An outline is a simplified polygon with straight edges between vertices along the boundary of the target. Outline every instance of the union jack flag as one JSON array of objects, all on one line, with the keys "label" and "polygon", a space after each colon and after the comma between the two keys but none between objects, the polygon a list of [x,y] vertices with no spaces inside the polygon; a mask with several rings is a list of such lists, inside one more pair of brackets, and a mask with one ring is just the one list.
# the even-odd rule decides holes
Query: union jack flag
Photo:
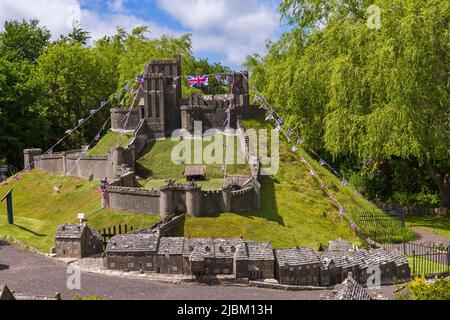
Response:
[{"label": "union jack flag", "polygon": [[208,76],[204,76],[198,75],[196,76],[188,76],[188,81],[189,87],[204,87],[208,86],[209,77]]}]

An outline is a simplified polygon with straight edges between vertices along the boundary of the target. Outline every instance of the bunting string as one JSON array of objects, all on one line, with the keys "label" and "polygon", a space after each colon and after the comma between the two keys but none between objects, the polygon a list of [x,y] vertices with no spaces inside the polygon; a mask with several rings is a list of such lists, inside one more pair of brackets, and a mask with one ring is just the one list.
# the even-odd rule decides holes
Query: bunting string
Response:
[{"label": "bunting string", "polygon": [[[323,181],[318,174],[307,160],[301,150],[298,146],[303,145],[304,141],[296,131],[291,128],[286,130],[282,129],[285,122],[283,118],[267,100],[263,96],[249,80],[247,76],[242,72],[240,73],[249,84],[250,88],[255,92],[254,102],[260,102],[261,104],[259,108],[264,110],[267,112],[266,121],[270,120],[275,121],[275,130],[282,132],[286,138],[287,142],[292,145],[292,151],[300,154],[301,158],[300,162],[306,166],[310,173],[320,184],[321,188],[325,190],[330,200],[335,202],[339,208],[339,212],[350,224],[352,229],[359,229],[351,218],[346,217],[346,211],[333,193]],[[358,196],[363,196],[362,195],[329,164],[311,148],[307,149],[318,159],[321,167],[327,166],[341,181],[341,186],[349,186],[355,189],[355,195]],[[366,203],[370,204],[370,201],[366,200]]]}]

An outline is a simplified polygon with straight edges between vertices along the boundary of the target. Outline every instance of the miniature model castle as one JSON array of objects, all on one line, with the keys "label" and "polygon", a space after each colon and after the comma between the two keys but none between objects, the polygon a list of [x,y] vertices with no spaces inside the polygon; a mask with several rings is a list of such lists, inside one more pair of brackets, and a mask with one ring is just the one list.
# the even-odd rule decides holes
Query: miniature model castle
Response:
[{"label": "miniature model castle", "polygon": [[[126,147],[112,148],[103,156],[86,156],[81,149],[42,155],[42,149],[24,149],[24,167],[36,162],[34,167],[42,171],[73,176],[91,180],[102,180],[106,178],[110,181],[104,189],[106,196],[101,206],[152,215],[159,214],[163,219],[175,213],[177,207],[182,207],[187,215],[194,217],[208,216],[224,212],[258,211],[260,204],[260,160],[251,152],[253,148],[240,118],[253,118],[262,112],[258,107],[249,105],[247,74],[231,72],[227,75],[229,93],[216,95],[190,95],[187,99],[182,98],[181,71],[181,58],[177,55],[173,60],[151,61],[148,68],[149,72],[143,77],[143,90],[139,90],[133,105],[128,108],[111,108],[111,130],[128,131],[133,134],[131,141]],[[184,184],[176,184],[170,181],[157,191],[138,187],[135,178],[136,160],[152,141],[169,137],[174,130],[183,129],[194,134],[194,122],[198,121],[202,123],[202,133],[211,128],[223,130],[226,118],[230,123],[230,127],[235,129],[240,145],[249,167],[250,174],[246,176],[227,176],[226,183],[222,189],[206,191],[194,183]],[[205,176],[205,171],[195,175],[192,167],[185,171],[187,177]]]},{"label": "miniature model castle", "polygon": [[116,130],[134,130],[143,125],[151,132],[153,138],[160,139],[170,136],[173,131],[181,128],[193,133],[194,127],[194,121],[202,121],[203,131],[212,128],[222,128],[227,117],[226,110],[230,101],[236,109],[231,117],[233,127],[236,123],[236,115],[240,113],[246,113],[249,106],[249,96],[248,83],[245,79],[249,74],[232,72],[227,75],[229,94],[209,95],[200,95],[192,94],[186,99],[182,99],[181,66],[181,56],[176,56],[173,60],[151,61],[148,67],[149,72],[144,77],[144,89],[140,91],[127,122],[125,118],[130,110],[118,109],[111,109],[111,129]]}]

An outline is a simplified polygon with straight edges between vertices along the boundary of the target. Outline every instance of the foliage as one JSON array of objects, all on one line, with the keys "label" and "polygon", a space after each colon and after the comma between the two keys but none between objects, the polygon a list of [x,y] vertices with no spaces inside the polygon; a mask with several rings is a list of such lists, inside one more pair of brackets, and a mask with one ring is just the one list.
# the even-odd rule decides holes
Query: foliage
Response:
[{"label": "foliage", "polygon": [[38,27],[39,21],[34,19],[29,21],[23,20],[22,22],[14,21],[6,21],[4,24],[4,31],[0,33],[0,56],[7,57],[9,61],[24,60],[35,63],[45,47],[48,46],[51,35],[49,31],[45,28]]},{"label": "foliage", "polygon": [[[448,14],[450,7],[449,1],[381,0],[353,1],[284,0],[280,8],[282,13],[294,27],[279,40],[268,47],[267,57],[252,56],[247,59],[247,65],[252,71],[252,79],[257,88],[262,88],[265,96],[286,115],[289,124],[298,129],[309,145],[330,155],[335,159],[357,157],[361,170],[368,162],[373,164],[367,168],[377,172],[377,165],[399,159],[416,163],[411,165],[425,172],[439,190],[443,205],[450,206],[450,185],[448,177],[450,173],[449,152],[450,148],[448,112],[449,101],[448,88]],[[381,29],[368,29],[368,5],[377,5],[381,10]],[[379,180],[378,190],[384,182]]]},{"label": "foliage", "polygon": [[400,300],[450,300],[450,278],[438,279],[431,282],[427,282],[426,278],[421,276],[416,278],[406,285],[406,293],[401,292],[397,294],[396,298]]},{"label": "foliage", "polygon": [[[109,99],[111,103],[62,144],[59,149],[79,148],[91,142],[104,122],[108,119],[110,107],[116,107],[124,97],[128,106],[132,99],[129,94],[124,94],[120,89],[138,74],[143,72],[144,66],[152,59],[172,59],[175,54],[182,54],[183,70],[187,73],[221,73],[229,69],[218,64],[211,64],[205,59],[195,59],[191,52],[191,37],[188,33],[178,38],[164,35],[159,38],[149,37],[149,29],[145,26],[137,27],[129,33],[119,27],[115,35],[105,37],[88,45],[89,33],[76,24],[68,35],[61,35],[58,41],[50,42],[51,34],[45,27],[39,27],[39,20],[21,21],[7,21],[4,25],[4,30],[0,34],[0,154],[10,166],[20,166],[22,162],[22,149],[28,147],[40,147],[46,150],[60,139],[66,131],[75,127],[81,119],[85,118],[90,114],[90,110],[99,108],[102,100]],[[206,93],[213,92],[224,92],[225,88],[211,78],[211,87],[202,90]],[[186,94],[193,92],[203,92],[198,89],[188,89],[184,78],[183,86]]]}]

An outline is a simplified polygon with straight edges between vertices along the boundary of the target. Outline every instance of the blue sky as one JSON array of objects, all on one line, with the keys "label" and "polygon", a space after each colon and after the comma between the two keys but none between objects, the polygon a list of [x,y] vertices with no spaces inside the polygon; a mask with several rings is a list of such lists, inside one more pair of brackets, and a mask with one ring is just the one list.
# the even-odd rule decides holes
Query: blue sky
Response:
[{"label": "blue sky", "polygon": [[57,38],[59,34],[67,34],[73,21],[80,21],[82,27],[90,32],[92,37],[97,39],[105,35],[114,34],[117,26],[123,27],[129,31],[135,27],[144,24],[149,26],[153,36],[157,37],[163,34],[178,36],[187,33],[192,33],[193,49],[195,56],[208,59],[212,62],[219,62],[238,70],[244,59],[248,54],[257,53],[264,54],[266,39],[276,40],[287,27],[280,25],[280,20],[277,8],[281,0],[0,0],[0,22],[2,26],[5,20],[38,18],[42,25],[46,25]]}]

